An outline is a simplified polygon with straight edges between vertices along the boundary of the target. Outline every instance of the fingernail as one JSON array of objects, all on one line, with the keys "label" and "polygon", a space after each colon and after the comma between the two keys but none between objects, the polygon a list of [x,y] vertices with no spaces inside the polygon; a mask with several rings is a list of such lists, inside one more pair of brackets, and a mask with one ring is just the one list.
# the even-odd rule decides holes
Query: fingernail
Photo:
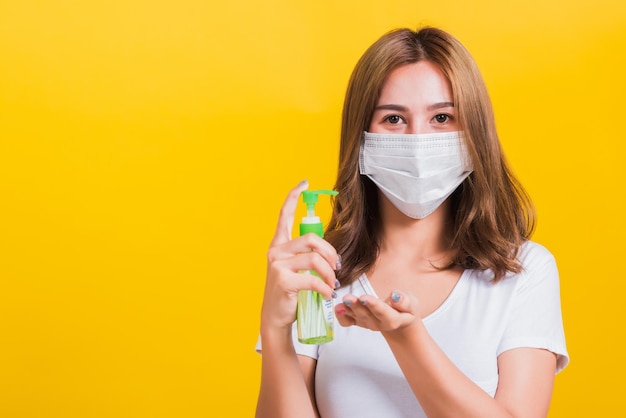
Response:
[{"label": "fingernail", "polygon": [[340,254],[338,254],[337,257],[335,270],[341,270],[342,266],[342,258]]},{"label": "fingernail", "polygon": [[341,285],[340,281],[338,280],[336,280],[335,283],[335,288],[339,288]]},{"label": "fingernail", "polygon": [[342,308],[338,309],[337,309],[336,313],[339,315],[343,315],[346,312],[345,309],[340,309]]},{"label": "fingernail", "polygon": [[393,291],[391,295],[391,300],[396,303],[400,301],[401,297],[401,294],[397,291]]},{"label": "fingernail", "polygon": [[333,291],[332,294],[332,298],[335,299],[337,298],[337,292]]},{"label": "fingernail", "polygon": [[297,185],[300,186],[308,185],[308,180],[304,179],[306,180],[303,180]]},{"label": "fingernail", "polygon": [[367,301],[363,299],[360,299],[359,301],[363,306],[367,305]]},{"label": "fingernail", "polygon": [[350,300],[346,300],[343,302],[346,306],[350,307],[352,306],[352,302]]}]

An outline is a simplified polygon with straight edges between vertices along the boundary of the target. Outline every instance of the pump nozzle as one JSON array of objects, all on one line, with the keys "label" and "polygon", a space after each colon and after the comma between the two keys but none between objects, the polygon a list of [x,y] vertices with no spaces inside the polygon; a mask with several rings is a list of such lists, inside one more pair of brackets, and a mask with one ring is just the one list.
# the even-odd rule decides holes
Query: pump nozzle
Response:
[{"label": "pump nozzle", "polygon": [[315,214],[315,206],[318,201],[318,198],[320,194],[335,196],[339,193],[333,190],[306,190],[302,192],[303,200],[307,208],[307,216],[303,218],[300,227],[300,236],[310,232],[315,233],[321,237],[323,237],[323,226],[319,218]]},{"label": "pump nozzle", "polygon": [[339,192],[332,190],[306,190],[302,192],[303,200],[307,207],[307,216],[315,216],[315,205],[318,201],[318,196],[321,194],[336,196]]}]

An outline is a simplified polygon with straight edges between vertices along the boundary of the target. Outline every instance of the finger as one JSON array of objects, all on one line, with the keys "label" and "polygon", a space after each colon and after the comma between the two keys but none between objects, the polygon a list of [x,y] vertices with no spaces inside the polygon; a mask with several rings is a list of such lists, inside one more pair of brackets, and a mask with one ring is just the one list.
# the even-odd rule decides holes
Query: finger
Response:
[{"label": "finger", "polygon": [[345,296],[344,295],[342,302],[344,305],[350,312],[352,315],[352,312],[353,308],[357,307],[359,303],[359,300],[354,295],[349,294]]},{"label": "finger", "polygon": [[268,253],[268,257],[270,261],[282,259],[293,256],[300,253],[314,252],[319,254],[323,258],[324,258],[333,270],[339,270],[341,267],[341,260],[334,247],[329,243],[315,234],[311,233],[298,237],[283,244],[271,247]]},{"label": "finger", "polygon": [[358,298],[353,295],[347,295],[343,298],[343,302],[347,307],[350,315],[359,326],[370,327],[375,318],[373,316],[368,305],[373,303],[378,300],[372,296],[364,295]]},{"label": "finger", "polygon": [[[397,310],[386,301],[380,300],[370,296],[368,297],[361,297],[360,301],[363,306],[368,309],[368,312],[377,330],[381,331],[397,329],[410,321],[413,315],[409,313]],[[393,297],[396,298],[397,294],[393,294]]]},{"label": "finger", "polygon": [[358,305],[367,317],[378,319],[381,319],[389,315],[389,306],[383,301],[371,295],[364,295],[359,297],[359,301]]},{"label": "finger", "polygon": [[304,180],[291,190],[285,200],[281,209],[275,234],[272,240],[272,246],[286,242],[291,239],[293,225],[298,199],[302,191],[306,190],[308,187],[308,181]]},{"label": "finger", "polygon": [[350,309],[343,303],[340,303],[335,306],[335,314],[338,321],[340,325],[345,327],[355,325],[356,323],[354,318],[352,317]]},{"label": "finger", "polygon": [[358,304],[367,316],[379,320],[381,320],[387,317],[391,314],[390,308],[388,304],[370,295],[364,295],[359,297]]},{"label": "finger", "polygon": [[334,271],[325,259],[319,254],[315,252],[308,252],[306,253],[301,253],[294,256],[277,261],[274,264],[274,268],[281,269],[285,269],[293,272],[312,271],[322,277],[317,279],[324,282],[333,290],[336,286],[337,279]]},{"label": "finger", "polygon": [[298,281],[296,285],[299,290],[311,290],[315,291],[320,293],[327,301],[337,296],[332,287],[331,287],[317,276],[305,272],[297,274]]},{"label": "finger", "polygon": [[413,299],[412,295],[404,293],[397,290],[392,291],[387,299],[387,303],[392,307],[399,312],[408,313],[413,313],[413,311],[417,305],[416,301]]}]

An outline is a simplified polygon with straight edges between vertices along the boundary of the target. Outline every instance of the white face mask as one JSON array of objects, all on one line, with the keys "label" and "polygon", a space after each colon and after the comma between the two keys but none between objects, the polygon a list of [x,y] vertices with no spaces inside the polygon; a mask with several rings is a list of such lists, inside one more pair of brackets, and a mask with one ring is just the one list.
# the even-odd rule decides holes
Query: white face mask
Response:
[{"label": "white face mask", "polygon": [[360,150],[359,168],[362,175],[367,175],[393,204],[400,211],[411,218],[422,219],[436,210],[454,191],[473,170],[461,132],[452,132],[428,134],[379,134],[364,132]]}]

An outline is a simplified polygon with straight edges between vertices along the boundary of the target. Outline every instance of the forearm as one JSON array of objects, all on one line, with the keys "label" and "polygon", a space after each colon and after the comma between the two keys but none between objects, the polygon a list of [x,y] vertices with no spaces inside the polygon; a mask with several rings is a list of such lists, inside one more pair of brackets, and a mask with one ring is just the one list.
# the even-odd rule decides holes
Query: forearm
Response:
[{"label": "forearm", "polygon": [[268,332],[262,333],[263,350],[262,355],[262,369],[261,384],[256,413],[257,418],[269,417],[273,418],[288,417],[309,417],[313,418],[317,416],[311,398],[307,389],[305,378],[293,346],[290,330],[282,332]]},{"label": "forearm", "polygon": [[510,413],[501,405],[467,377],[449,359],[431,337],[420,320],[410,326],[399,330],[383,333],[411,388],[426,413],[430,417],[495,417],[513,417]]}]

